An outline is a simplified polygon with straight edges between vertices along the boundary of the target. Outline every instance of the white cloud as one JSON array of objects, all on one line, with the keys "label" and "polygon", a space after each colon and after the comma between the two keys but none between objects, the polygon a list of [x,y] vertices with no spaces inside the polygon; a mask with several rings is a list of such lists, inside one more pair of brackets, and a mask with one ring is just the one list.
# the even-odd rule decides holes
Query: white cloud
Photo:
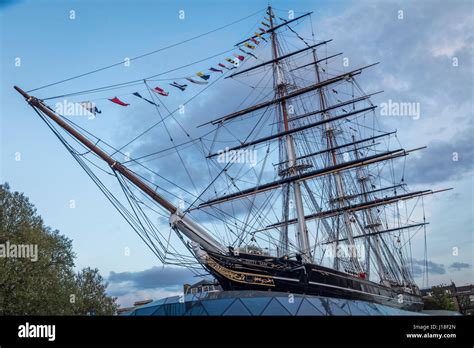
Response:
[{"label": "white cloud", "polygon": [[439,43],[435,46],[431,48],[431,51],[434,57],[445,56],[449,58],[453,57],[457,52],[468,46],[466,42],[463,38],[457,38],[453,40],[447,40],[442,43]]}]

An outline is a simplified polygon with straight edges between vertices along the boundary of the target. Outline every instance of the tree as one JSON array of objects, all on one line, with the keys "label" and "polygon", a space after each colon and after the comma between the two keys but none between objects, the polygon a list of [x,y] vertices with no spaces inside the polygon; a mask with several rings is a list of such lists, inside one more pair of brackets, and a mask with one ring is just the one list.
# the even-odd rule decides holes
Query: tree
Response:
[{"label": "tree", "polygon": [[449,287],[443,284],[437,286],[433,286],[431,289],[431,296],[425,299],[424,309],[429,310],[447,310],[454,311],[456,310],[456,306],[449,292]]},{"label": "tree", "polygon": [[[0,249],[5,255],[0,254],[0,315],[85,315],[89,312],[86,307],[93,309],[96,314],[114,314],[117,308],[116,299],[107,296],[105,292],[107,286],[100,275],[97,269],[93,270],[89,268],[84,269],[77,274],[74,271],[74,260],[76,256],[72,249],[72,244],[71,240],[45,225],[42,219],[37,213],[35,208],[24,194],[16,192],[11,192],[8,184],[0,185]],[[30,247],[31,254],[29,258],[23,257],[13,257],[5,254],[7,247],[14,248],[20,246]],[[32,250],[38,251],[35,258]]]},{"label": "tree", "polygon": [[79,292],[75,308],[76,314],[101,315],[110,315],[115,313],[117,309],[117,305],[115,303],[115,299],[105,295],[105,291],[108,284],[104,282],[102,277],[99,273],[99,269],[92,269],[88,267],[83,269],[82,271],[78,273],[76,279]]}]

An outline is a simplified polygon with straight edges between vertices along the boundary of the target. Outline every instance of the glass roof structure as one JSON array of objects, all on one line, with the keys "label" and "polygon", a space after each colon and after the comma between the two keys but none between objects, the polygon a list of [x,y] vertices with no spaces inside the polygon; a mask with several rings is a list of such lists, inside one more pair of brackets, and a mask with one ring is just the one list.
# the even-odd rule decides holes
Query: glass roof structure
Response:
[{"label": "glass roof structure", "polygon": [[120,314],[131,316],[321,316],[340,315],[345,316],[392,315],[424,315],[420,313],[402,310],[387,306],[363,301],[352,300],[276,292],[250,291],[221,291],[217,292],[207,292],[195,294],[189,294],[182,296],[175,296],[157,300],[145,305],[137,307],[130,311]]}]

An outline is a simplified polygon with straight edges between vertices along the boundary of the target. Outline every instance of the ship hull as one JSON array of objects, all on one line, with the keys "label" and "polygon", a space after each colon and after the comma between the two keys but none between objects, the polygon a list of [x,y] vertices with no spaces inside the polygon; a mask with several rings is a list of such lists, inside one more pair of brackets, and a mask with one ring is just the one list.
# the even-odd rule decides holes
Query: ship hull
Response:
[{"label": "ship hull", "polygon": [[421,296],[407,291],[401,287],[389,287],[329,268],[312,264],[303,264],[299,261],[248,254],[233,255],[229,254],[225,255],[212,253],[208,253],[205,265],[211,274],[217,279],[224,290],[263,290],[293,293],[367,301],[411,311],[420,311],[423,307]]}]

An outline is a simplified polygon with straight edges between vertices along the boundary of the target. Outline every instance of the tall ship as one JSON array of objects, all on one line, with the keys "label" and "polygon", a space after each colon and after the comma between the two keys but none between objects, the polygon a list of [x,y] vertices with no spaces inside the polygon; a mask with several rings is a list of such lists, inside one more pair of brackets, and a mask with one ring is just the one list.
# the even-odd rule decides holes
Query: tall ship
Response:
[{"label": "tall ship", "polygon": [[[330,39],[319,40],[312,28],[311,13],[288,16],[268,7],[255,15],[259,23],[250,29],[251,34],[234,45],[218,64],[216,56],[147,78],[53,96],[35,96],[54,85],[89,76],[102,69],[27,91],[14,86],[162,263],[187,267],[198,275],[212,275],[224,290],[263,290],[368,301],[415,311],[423,309],[421,295],[412,275],[412,239],[419,232],[426,234],[427,221],[424,216],[423,197],[443,190],[410,190],[404,176],[404,164],[417,149],[406,149],[399,144],[396,130],[384,130],[371,98],[382,91],[364,92],[358,80],[361,74],[376,64],[351,68],[345,65],[342,53],[330,51],[333,44]],[[65,98],[72,100],[98,122],[107,119],[107,110],[132,112],[136,103],[158,116],[123,144],[112,145],[86,127],[91,123],[85,118],[74,118],[54,105]],[[181,110],[209,90],[213,90],[213,100],[234,109],[229,114],[215,114],[212,102],[196,118],[202,122],[197,123]],[[153,133],[156,141],[152,151],[140,152],[139,140]],[[205,70],[185,76],[193,64],[209,64]],[[247,92],[247,96],[237,101],[232,90],[236,87]],[[83,100],[97,95],[97,99]],[[171,75],[179,70],[181,75]]]}]

